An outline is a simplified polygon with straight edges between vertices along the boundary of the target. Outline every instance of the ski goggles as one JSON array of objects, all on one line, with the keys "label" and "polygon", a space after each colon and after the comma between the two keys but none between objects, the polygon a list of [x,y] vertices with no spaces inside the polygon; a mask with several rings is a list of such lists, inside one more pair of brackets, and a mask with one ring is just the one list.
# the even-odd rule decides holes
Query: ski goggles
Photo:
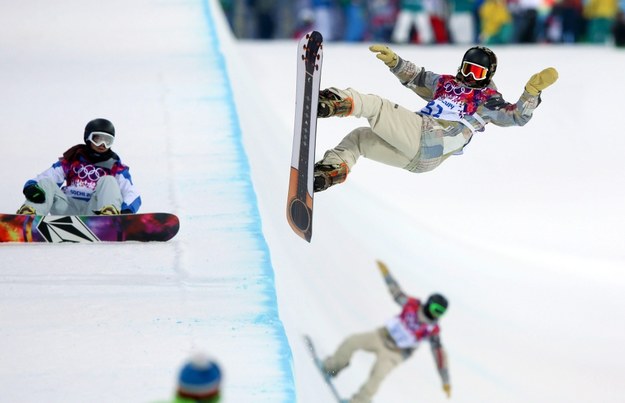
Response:
[{"label": "ski goggles", "polygon": [[445,312],[447,308],[440,304],[433,302],[431,302],[428,306],[428,310],[432,316],[432,317],[437,318],[441,317]]},{"label": "ski goggles", "polygon": [[89,141],[96,146],[99,147],[103,145],[107,148],[109,148],[113,145],[115,137],[109,133],[103,132],[99,132],[95,131],[90,133],[87,139]]},{"label": "ski goggles", "polygon": [[482,80],[486,78],[488,73],[488,68],[466,61],[464,61],[461,67],[461,74],[466,77],[472,75],[475,80]]}]

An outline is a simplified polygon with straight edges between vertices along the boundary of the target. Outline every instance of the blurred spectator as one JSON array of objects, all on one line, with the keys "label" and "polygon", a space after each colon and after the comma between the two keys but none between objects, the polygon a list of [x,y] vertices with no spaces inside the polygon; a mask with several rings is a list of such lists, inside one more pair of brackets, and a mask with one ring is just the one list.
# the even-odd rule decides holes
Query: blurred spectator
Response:
[{"label": "blurred spectator", "polygon": [[547,38],[550,42],[563,43],[575,43],[581,41],[584,21],[582,15],[583,7],[582,0],[564,0],[555,4],[550,15],[547,19],[546,26],[546,34]]},{"label": "blurred spectator", "polygon": [[336,39],[335,31],[336,27],[335,21],[336,15],[336,2],[333,0],[311,0],[312,9],[314,14],[314,29],[322,34],[324,40],[329,41]]},{"label": "blurred spectator", "polygon": [[297,16],[296,21],[296,25],[294,33],[292,38],[298,39],[302,38],[306,34],[314,29],[314,14],[312,10],[308,8],[303,8],[305,9],[301,9]]},{"label": "blurred spectator", "polygon": [[617,14],[613,28],[613,32],[615,44],[618,47],[625,48],[625,12],[622,8]]},{"label": "blurred spectator", "polygon": [[497,1],[485,0],[219,0],[222,7],[236,37],[261,39],[296,38],[312,30],[321,31],[326,41],[334,40],[437,44],[458,42],[473,42],[489,44],[550,42],[559,43],[577,43],[586,40],[593,43],[606,43],[612,34],[616,37],[620,27],[616,17],[619,1],[625,6],[625,0],[507,0],[509,10],[504,10],[506,0]]},{"label": "blurred spectator", "polygon": [[202,354],[195,354],[187,361],[181,369],[178,378],[175,397],[170,403],[215,403],[219,402],[221,395],[220,389],[222,374],[219,365]]},{"label": "blurred spectator", "polygon": [[430,21],[434,37],[434,43],[439,44],[451,43],[449,25],[449,19],[453,10],[452,9],[452,5],[449,0],[423,0],[424,9],[430,17]]},{"label": "blurred spectator", "polygon": [[513,31],[512,22],[512,17],[509,11],[505,0],[485,0],[479,10],[482,29],[480,35],[480,42],[487,45],[498,44],[503,44],[510,43]]},{"label": "blurred spectator", "polygon": [[[248,4],[248,0],[219,0],[226,14],[227,19],[230,24],[234,36],[238,38],[247,38],[255,36],[255,25],[251,10]],[[249,24],[251,20],[253,24]]]},{"label": "blurred spectator", "polygon": [[235,26],[234,25],[234,1],[232,0],[221,0],[219,1],[223,10],[227,20],[231,27]]},{"label": "blurred spectator", "polygon": [[615,19],[618,9],[618,5],[617,0],[588,0],[584,7],[583,15],[588,20],[587,35],[588,42],[595,43],[605,43],[609,37],[610,31]]},{"label": "blurred spectator", "polygon": [[386,43],[391,41],[393,29],[394,27],[398,12],[396,0],[368,0],[369,24],[369,37],[366,39],[373,41]]},{"label": "blurred spectator", "polygon": [[469,0],[471,5],[471,13],[473,25],[473,42],[478,44],[481,40],[481,34],[482,32],[481,19],[479,11],[481,7],[485,0]]},{"label": "blurred spectator", "polygon": [[472,0],[448,0],[451,12],[449,17],[448,26],[450,43],[463,44],[475,44],[479,37],[479,32],[476,27],[477,9],[474,14],[474,9],[476,2]]},{"label": "blurred spectator", "polygon": [[366,9],[365,0],[349,0],[344,2],[343,8],[345,21],[345,29],[343,33],[343,40],[349,42],[364,41],[367,30]]},{"label": "blurred spectator", "polygon": [[540,6],[540,0],[511,0],[508,4],[513,20],[513,36],[512,41],[515,43],[535,43],[537,38],[537,30],[538,10]]},{"label": "blurred spectator", "polygon": [[277,14],[276,4],[276,0],[248,0],[248,5],[252,11],[254,18],[256,33],[253,37],[261,39],[270,39],[274,38],[275,26],[275,18]]},{"label": "blurred spectator", "polygon": [[432,43],[433,37],[431,22],[430,17],[423,7],[422,0],[400,0],[400,9],[392,36],[392,40],[397,43],[406,43],[410,41],[410,35],[412,27],[416,29],[418,37],[418,42],[422,44],[427,44]]},{"label": "blurred spectator", "polygon": [[538,4],[537,13],[537,17],[535,33],[536,37],[536,42],[543,43],[548,42],[547,37],[547,27],[548,21],[551,15],[551,12],[557,0],[540,0]]}]

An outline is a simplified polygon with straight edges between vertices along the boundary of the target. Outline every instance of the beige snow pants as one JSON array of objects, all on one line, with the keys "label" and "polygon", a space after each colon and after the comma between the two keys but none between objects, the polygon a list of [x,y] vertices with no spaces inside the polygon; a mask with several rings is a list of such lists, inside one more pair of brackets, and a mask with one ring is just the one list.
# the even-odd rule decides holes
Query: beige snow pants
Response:
[{"label": "beige snow pants", "polygon": [[347,338],[338,348],[334,354],[324,360],[324,369],[329,372],[337,373],[341,370],[349,365],[352,355],[358,350],[363,350],[376,354],[376,360],[370,372],[369,377],[356,394],[354,394],[349,403],[369,403],[384,379],[397,365],[404,361],[404,357],[400,351],[389,348],[385,343],[384,332],[383,328],[371,332],[353,335]]},{"label": "beige snow pants", "polygon": [[423,120],[421,116],[397,104],[376,95],[366,95],[360,93],[351,88],[344,90],[337,90],[341,96],[353,98],[353,109],[350,116],[367,118],[370,126],[358,128],[349,133],[336,147],[326,152],[322,160],[322,164],[339,164],[344,161],[351,170],[357,159],[361,156],[392,166],[404,168],[417,156],[420,146]]}]

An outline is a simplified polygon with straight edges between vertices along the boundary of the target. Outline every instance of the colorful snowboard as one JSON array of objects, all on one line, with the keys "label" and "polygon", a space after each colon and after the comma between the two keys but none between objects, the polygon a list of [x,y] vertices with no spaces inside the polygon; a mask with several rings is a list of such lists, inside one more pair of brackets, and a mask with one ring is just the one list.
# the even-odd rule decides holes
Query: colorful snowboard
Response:
[{"label": "colorful snowboard", "polygon": [[304,340],[311,355],[313,359],[315,365],[319,370],[322,376],[326,383],[329,387],[332,394],[338,403],[347,403],[349,399],[342,399],[337,390],[333,382],[331,377],[326,374],[323,370],[323,364],[320,358],[317,353],[314,345],[311,338],[305,334]]},{"label": "colorful snowboard", "polygon": [[174,237],[179,229],[179,221],[176,215],[165,213],[146,213],[140,214],[77,216],[45,216],[0,214],[0,242],[20,242],[24,243],[37,242],[57,243],[66,242],[110,242],[139,241],[143,242],[154,241],[166,241]]},{"label": "colorful snowboard", "polygon": [[307,241],[310,242],[312,236],[313,190],[316,136],[317,111],[319,94],[322,59],[322,34],[313,30],[301,39],[298,46],[295,122],[291,163],[287,205],[287,219],[294,232]]}]

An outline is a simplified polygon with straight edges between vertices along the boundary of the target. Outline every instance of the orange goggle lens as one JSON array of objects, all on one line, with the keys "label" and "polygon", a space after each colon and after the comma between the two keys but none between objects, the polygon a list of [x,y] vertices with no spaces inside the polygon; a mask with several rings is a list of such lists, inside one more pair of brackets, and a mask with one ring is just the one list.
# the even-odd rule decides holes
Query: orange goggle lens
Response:
[{"label": "orange goggle lens", "polygon": [[462,65],[461,72],[463,76],[467,77],[471,74],[475,80],[482,80],[486,78],[488,72],[488,68],[469,62],[465,61]]}]

